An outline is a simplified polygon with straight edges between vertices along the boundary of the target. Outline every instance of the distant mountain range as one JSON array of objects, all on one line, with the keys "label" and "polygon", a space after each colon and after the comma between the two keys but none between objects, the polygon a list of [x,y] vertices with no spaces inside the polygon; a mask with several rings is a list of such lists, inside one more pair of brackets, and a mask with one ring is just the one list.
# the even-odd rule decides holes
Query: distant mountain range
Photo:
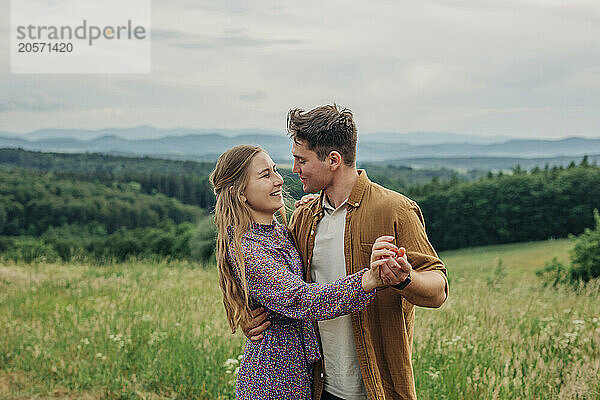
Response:
[{"label": "distant mountain range", "polygon": [[42,129],[23,134],[19,134],[0,131],[0,136],[23,138],[29,140],[34,140],[56,138],[71,138],[81,140],[89,140],[106,136],[117,136],[124,139],[134,140],[141,139],[157,139],[169,136],[202,135],[211,134],[218,134],[229,137],[243,135],[282,135],[280,131],[260,129],[192,129],[186,128],[162,129],[146,125],[130,128],[107,128],[99,130],[73,129]]},{"label": "distant mountain range", "polygon": [[[530,170],[536,167],[543,168],[547,165],[550,167],[557,166],[567,167],[572,161],[576,164],[580,164],[583,157],[579,156],[559,156],[557,157],[527,158],[509,157],[456,157],[434,158],[411,158],[363,163],[370,165],[410,167],[416,169],[437,169],[446,168],[463,172],[475,169],[486,171],[509,171],[514,167],[519,166],[525,170]],[[588,163],[593,164],[600,165],[600,154],[588,154]]]},{"label": "distant mountain range", "polygon": [[[187,128],[161,129],[146,125],[132,128],[107,128],[99,130],[73,129],[42,129],[23,134],[0,131],[0,137],[13,137],[25,139],[32,141],[43,139],[62,138],[71,138],[81,140],[90,140],[106,136],[117,136],[121,138],[130,140],[147,139],[157,139],[172,136],[200,135],[217,134],[228,137],[251,135],[285,136],[284,130],[279,131],[260,129],[193,129]],[[400,142],[415,145],[421,145],[443,143],[469,143],[488,144],[502,142],[509,139],[505,137],[485,137],[443,132],[414,132],[406,133],[384,132],[360,134],[361,140],[366,143],[393,143]]]},{"label": "distant mountain range", "polygon": [[[275,160],[290,160],[291,140],[282,132],[254,130],[234,131],[230,130],[219,133],[185,133],[199,130],[186,129],[162,130],[150,127],[140,127],[128,129],[109,129],[98,131],[74,130],[42,130],[23,135],[0,131],[0,147],[21,148],[28,150],[63,152],[96,152],[129,155],[146,155],[160,157],[214,161],[224,150],[239,144],[255,144],[265,148]],[[359,161],[366,162],[422,158],[508,157],[543,158],[563,156],[578,157],[588,154],[600,154],[600,139],[592,139],[575,137],[558,140],[513,139],[509,140],[498,137],[485,139],[449,133],[417,132],[408,134],[380,133],[359,135]],[[157,136],[153,138],[137,138],[133,137]],[[164,135],[167,131],[170,135]]]}]

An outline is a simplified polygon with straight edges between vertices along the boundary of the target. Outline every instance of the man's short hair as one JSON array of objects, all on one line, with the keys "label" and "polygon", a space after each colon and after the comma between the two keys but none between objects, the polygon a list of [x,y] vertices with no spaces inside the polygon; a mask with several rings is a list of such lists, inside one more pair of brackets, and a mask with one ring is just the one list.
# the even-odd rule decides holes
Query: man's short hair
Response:
[{"label": "man's short hair", "polygon": [[288,133],[292,139],[298,139],[307,141],[309,151],[310,150],[314,151],[322,162],[332,150],[340,153],[346,165],[354,167],[356,159],[357,137],[357,131],[351,110],[345,108],[341,109],[335,104],[318,107],[309,111],[305,111],[301,109],[293,109],[288,112],[287,121],[287,125]]}]

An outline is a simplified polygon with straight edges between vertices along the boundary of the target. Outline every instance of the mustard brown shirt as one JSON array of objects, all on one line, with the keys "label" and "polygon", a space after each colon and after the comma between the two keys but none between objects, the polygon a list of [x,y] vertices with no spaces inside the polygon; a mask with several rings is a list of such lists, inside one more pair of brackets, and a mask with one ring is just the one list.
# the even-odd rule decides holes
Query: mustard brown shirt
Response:
[{"label": "mustard brown shirt", "polygon": [[[437,270],[446,280],[446,268],[427,238],[423,216],[417,203],[398,193],[387,189],[369,180],[364,170],[358,170],[359,176],[346,203],[347,210],[344,235],[344,252],[347,274],[352,274],[370,265],[370,256],[373,243],[379,236],[390,235],[396,238],[395,245],[406,248],[408,260],[415,270]],[[414,380],[411,361],[414,317],[414,305],[402,297],[399,290],[392,288],[378,289],[375,300],[365,310],[351,315],[354,338],[361,372],[369,400],[416,399]],[[304,265],[304,279],[311,281],[311,264],[314,246],[316,225],[324,215],[322,204],[324,193],[320,197],[295,210],[291,218],[289,228]],[[323,388],[323,366],[321,361],[315,364],[314,372],[313,399],[320,400]]]}]

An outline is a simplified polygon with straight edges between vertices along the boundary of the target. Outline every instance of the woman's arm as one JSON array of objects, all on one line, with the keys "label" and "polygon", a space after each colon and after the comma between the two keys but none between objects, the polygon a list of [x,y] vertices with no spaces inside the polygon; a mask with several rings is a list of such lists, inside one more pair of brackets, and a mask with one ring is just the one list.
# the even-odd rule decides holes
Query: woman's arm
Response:
[{"label": "woman's arm", "polygon": [[250,295],[266,308],[291,318],[306,320],[322,320],[329,319],[361,310],[373,299],[375,294],[373,282],[370,276],[365,277],[366,285],[363,289],[363,275],[369,271],[367,268],[329,284],[307,283],[289,270],[288,266],[277,261],[270,252],[257,242],[242,238],[242,252],[244,256],[246,276]]}]

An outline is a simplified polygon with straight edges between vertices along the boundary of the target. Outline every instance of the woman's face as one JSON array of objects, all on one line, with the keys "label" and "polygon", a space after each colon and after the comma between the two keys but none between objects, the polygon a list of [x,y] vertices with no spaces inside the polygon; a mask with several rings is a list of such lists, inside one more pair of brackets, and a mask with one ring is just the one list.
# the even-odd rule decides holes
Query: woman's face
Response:
[{"label": "woman's face", "polygon": [[249,178],[243,196],[250,208],[254,221],[263,224],[269,224],[273,221],[273,216],[284,204],[282,192],[283,179],[277,170],[276,166],[269,156],[269,155],[261,151],[254,156],[249,167]]}]

